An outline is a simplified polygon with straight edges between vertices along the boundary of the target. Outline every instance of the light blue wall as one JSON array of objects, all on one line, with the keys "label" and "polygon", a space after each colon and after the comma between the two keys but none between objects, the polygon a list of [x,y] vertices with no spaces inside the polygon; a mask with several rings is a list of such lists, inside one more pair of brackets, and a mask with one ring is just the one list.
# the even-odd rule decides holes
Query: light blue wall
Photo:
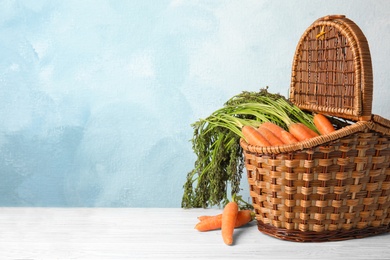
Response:
[{"label": "light blue wall", "polygon": [[[370,43],[374,72],[374,113],[390,118],[389,86],[390,78],[390,0],[366,1],[273,0],[207,1],[173,0],[91,1],[29,1],[13,1],[1,0],[0,8],[0,206],[65,206],[138,207],[180,207],[182,190],[186,175],[192,168],[195,158],[189,141],[192,137],[191,123],[220,107],[228,98],[245,90],[254,91],[269,85],[272,92],[288,93],[292,59],[297,42],[304,31],[315,19],[330,14],[345,14],[361,27]],[[243,195],[247,194],[247,181],[243,179]]]}]

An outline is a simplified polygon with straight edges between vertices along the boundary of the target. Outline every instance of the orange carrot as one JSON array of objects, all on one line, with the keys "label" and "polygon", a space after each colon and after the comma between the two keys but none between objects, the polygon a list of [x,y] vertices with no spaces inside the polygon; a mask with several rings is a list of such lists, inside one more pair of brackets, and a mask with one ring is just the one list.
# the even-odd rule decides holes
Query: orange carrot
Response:
[{"label": "orange carrot", "polygon": [[205,215],[199,216],[197,217],[199,221],[201,221],[211,218],[215,217],[219,215],[223,216],[221,215],[223,214],[220,214],[216,215]]},{"label": "orange carrot", "polygon": [[297,139],[289,132],[285,130],[284,129],[281,133],[281,140],[286,144],[290,144],[298,142],[298,139]]},{"label": "orange carrot", "polygon": [[[222,214],[217,214],[219,215],[209,216],[200,216],[197,218],[201,221],[194,227],[199,231],[209,231],[211,230],[220,229],[222,224]],[[235,224],[235,228],[240,227],[248,223],[254,219],[254,212],[250,210],[239,210],[237,214],[237,216]]]},{"label": "orange carrot", "polygon": [[288,126],[289,127],[289,131],[298,141],[302,141],[318,136],[318,134],[302,123],[293,123]]},{"label": "orange carrot", "polygon": [[275,145],[282,145],[284,144],[273,132],[266,128],[261,126],[257,129],[260,133],[270,144],[274,146]]},{"label": "orange carrot", "polygon": [[248,144],[258,146],[270,146],[270,144],[261,134],[257,129],[251,126],[247,125],[246,125],[242,127],[242,134],[244,135],[245,139],[248,143]]},{"label": "orange carrot", "polygon": [[283,128],[276,124],[271,122],[265,122],[261,124],[261,127],[263,127],[269,130],[276,136],[280,139],[282,140],[282,136],[281,132],[286,130],[283,129]]},{"label": "orange carrot", "polygon": [[222,215],[221,231],[223,240],[225,244],[230,245],[232,245],[233,241],[233,236],[236,220],[238,213],[239,210],[238,205],[235,201],[229,201],[224,208]]},{"label": "orange carrot", "polygon": [[335,131],[335,129],[334,127],[328,118],[322,114],[315,114],[313,120],[314,118],[314,123],[317,129],[320,133],[322,135],[328,134]]}]

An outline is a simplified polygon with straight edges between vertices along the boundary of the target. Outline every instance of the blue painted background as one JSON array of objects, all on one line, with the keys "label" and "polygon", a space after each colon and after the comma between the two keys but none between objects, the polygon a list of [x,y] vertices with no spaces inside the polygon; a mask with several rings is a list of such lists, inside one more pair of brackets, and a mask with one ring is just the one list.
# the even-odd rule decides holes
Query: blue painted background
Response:
[{"label": "blue painted background", "polygon": [[[180,207],[182,190],[186,175],[192,168],[195,158],[189,141],[192,137],[191,123],[220,107],[227,99],[244,90],[254,91],[266,86],[272,91],[288,95],[292,59],[297,42],[304,31],[315,19],[330,14],[345,14],[362,28],[370,44],[374,70],[374,113],[390,118],[389,90],[390,72],[390,0],[367,1],[322,1],[316,0],[222,1],[140,0],[118,1],[60,1],[38,0],[13,1],[1,0],[0,8],[0,206],[119,207]],[[247,182],[242,180],[243,195],[247,194]]]}]

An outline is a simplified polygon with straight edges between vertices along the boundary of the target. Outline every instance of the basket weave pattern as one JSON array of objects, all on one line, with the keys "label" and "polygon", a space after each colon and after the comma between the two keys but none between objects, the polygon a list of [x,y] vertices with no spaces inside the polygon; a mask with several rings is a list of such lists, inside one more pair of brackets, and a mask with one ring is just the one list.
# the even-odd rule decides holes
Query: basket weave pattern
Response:
[{"label": "basket weave pattern", "polygon": [[359,229],[371,226],[375,227],[386,226],[390,223],[389,201],[390,189],[390,174],[389,161],[390,151],[388,138],[372,131],[355,134],[321,146],[294,153],[286,153],[266,155],[260,157],[252,153],[245,152],[246,164],[249,184],[254,207],[258,213],[257,217],[262,223],[289,230],[312,231],[320,232],[327,231]]},{"label": "basket weave pattern", "polygon": [[299,107],[310,111],[323,113],[355,121],[355,123],[329,134],[316,137],[309,140],[289,145],[266,147],[249,146],[242,138],[240,144],[243,149],[250,192],[260,231],[281,239],[308,242],[317,242],[365,237],[390,231],[390,121],[377,115],[371,115],[372,95],[372,71],[368,45],[362,32],[354,23],[343,16],[327,16],[316,21],[306,30],[299,43],[294,57],[290,95],[291,101]]},{"label": "basket weave pattern", "polygon": [[292,68],[292,76],[290,92],[290,99],[301,108],[325,113],[351,119],[359,119],[360,116],[365,116],[367,120],[371,114],[372,103],[373,79],[370,53],[367,41],[363,33],[355,23],[343,16],[328,16],[319,19],[315,22],[305,31],[298,44]]}]

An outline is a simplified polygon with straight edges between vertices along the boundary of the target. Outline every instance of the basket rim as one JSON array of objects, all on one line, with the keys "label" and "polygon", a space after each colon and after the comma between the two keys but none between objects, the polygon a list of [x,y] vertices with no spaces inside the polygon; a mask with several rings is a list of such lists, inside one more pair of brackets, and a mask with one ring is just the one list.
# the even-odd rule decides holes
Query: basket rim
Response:
[{"label": "basket rim", "polygon": [[[351,125],[346,126],[326,135],[321,135],[302,141],[295,143],[276,146],[259,146],[251,145],[246,142],[244,138],[240,138],[240,146],[246,151],[259,154],[276,154],[299,151],[312,148],[346,137],[350,135],[358,132],[362,132],[368,130],[374,130],[382,133],[383,134],[390,134],[390,129],[387,128],[372,120],[370,121],[358,121]],[[377,117],[389,122],[389,121],[378,116]]]}]

